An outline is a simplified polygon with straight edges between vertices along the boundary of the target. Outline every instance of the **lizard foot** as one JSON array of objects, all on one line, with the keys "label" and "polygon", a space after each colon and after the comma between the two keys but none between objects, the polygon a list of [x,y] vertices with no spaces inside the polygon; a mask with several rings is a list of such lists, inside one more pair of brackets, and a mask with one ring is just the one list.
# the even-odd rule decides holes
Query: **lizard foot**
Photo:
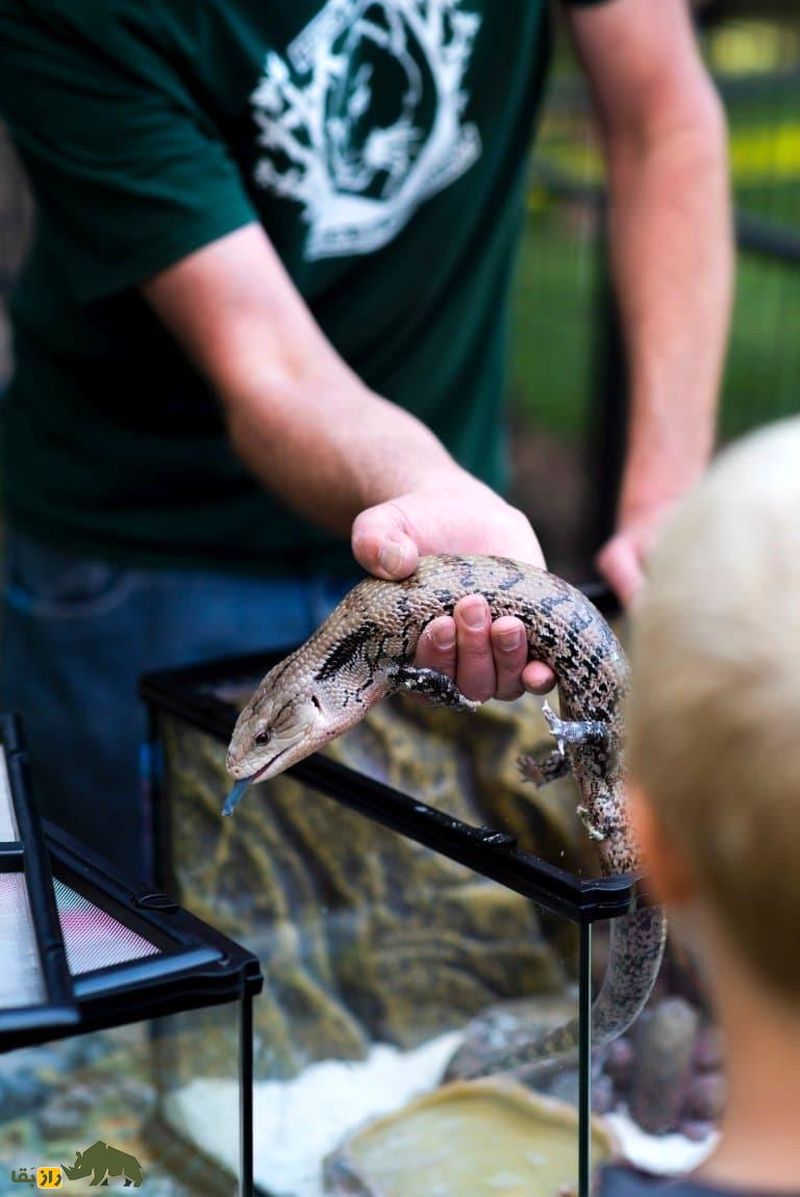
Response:
[{"label": "lizard foot", "polygon": [[530,781],[540,788],[570,773],[570,766],[562,751],[556,749],[541,757],[537,757],[531,754],[521,756],[517,762],[519,770],[524,780]]},{"label": "lizard foot", "polygon": [[609,736],[609,729],[607,724],[599,720],[569,721],[560,719],[551,708],[549,703],[545,701],[542,707],[542,713],[552,734],[556,740],[559,752],[563,754],[565,745],[580,745],[590,741],[606,741]]},{"label": "lizard foot", "polygon": [[454,680],[447,675],[433,669],[408,665],[398,665],[386,672],[394,688],[407,690],[424,696],[436,705],[441,705],[452,709],[475,712],[482,704],[467,698],[458,688]]},{"label": "lizard foot", "polygon": [[578,805],[576,812],[582,823],[590,839],[594,841],[601,842],[607,838],[606,832],[597,826],[592,820],[588,810],[582,805]]}]

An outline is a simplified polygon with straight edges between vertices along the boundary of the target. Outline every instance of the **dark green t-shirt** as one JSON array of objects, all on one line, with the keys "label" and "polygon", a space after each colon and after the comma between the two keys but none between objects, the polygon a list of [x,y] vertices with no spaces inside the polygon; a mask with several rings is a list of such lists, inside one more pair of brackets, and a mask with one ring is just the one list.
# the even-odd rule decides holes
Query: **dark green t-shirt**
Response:
[{"label": "dark green t-shirt", "polygon": [[219,402],[141,298],[136,285],[192,251],[256,219],[261,222],[326,336],[369,386],[424,419],[464,466],[494,486],[503,485],[502,380],[509,276],[521,219],[527,151],[548,55],[545,0],[92,0],[0,0],[0,106],[33,181],[40,209],[36,241],[13,302],[16,367],[4,408],[2,473],[9,516],[24,530],[63,547],[140,564],[195,563],[278,572],[349,564],[347,545],[295,516],[254,479],[229,448]]}]

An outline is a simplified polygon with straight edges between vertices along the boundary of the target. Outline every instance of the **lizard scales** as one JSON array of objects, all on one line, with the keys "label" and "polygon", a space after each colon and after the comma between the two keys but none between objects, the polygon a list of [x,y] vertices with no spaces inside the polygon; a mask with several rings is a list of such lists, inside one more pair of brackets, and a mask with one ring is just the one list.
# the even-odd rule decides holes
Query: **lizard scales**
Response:
[{"label": "lizard scales", "polygon": [[[493,618],[513,614],[525,624],[530,657],[550,664],[558,679],[561,718],[544,708],[558,746],[544,762],[522,762],[523,772],[543,784],[564,772],[572,773],[581,798],[578,812],[597,848],[604,874],[634,871],[640,861],[626,818],[622,756],[622,703],[628,687],[628,665],[616,636],[591,602],[578,590],[546,571],[505,558],[441,555],[422,557],[413,576],[397,583],[368,577],[349,592],[318,630],[302,645],[267,674],[238,718],[228,753],[228,770],[238,779],[224,810],[229,814],[250,782],[273,777],[359,722],[376,702],[398,688],[417,690],[451,705],[473,708],[448,678],[412,665],[418,639],[430,620],[452,611],[461,597],[479,592],[486,598]],[[608,967],[591,1015],[594,1044],[606,1042],[625,1031],[646,1003],[659,969],[665,940],[665,920],[659,908],[644,908],[612,921]],[[578,1029],[575,1021],[489,1061],[480,1073],[519,1068],[576,1047]]]}]

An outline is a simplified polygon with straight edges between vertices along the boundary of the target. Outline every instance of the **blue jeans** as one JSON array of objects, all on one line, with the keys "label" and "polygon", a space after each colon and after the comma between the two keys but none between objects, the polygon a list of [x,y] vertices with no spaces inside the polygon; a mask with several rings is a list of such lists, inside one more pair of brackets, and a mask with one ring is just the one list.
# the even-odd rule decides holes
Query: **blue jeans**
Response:
[{"label": "blue jeans", "polygon": [[230,654],[288,647],[306,638],[355,579],[349,581],[287,577],[257,578],[200,570],[129,569],[51,549],[11,529],[5,545],[5,587],[0,668],[0,705],[22,714],[31,761],[38,810],[113,861],[126,875],[145,876],[149,873],[138,761],[146,730],[145,712],[136,695],[139,676],[153,669],[175,667]]}]

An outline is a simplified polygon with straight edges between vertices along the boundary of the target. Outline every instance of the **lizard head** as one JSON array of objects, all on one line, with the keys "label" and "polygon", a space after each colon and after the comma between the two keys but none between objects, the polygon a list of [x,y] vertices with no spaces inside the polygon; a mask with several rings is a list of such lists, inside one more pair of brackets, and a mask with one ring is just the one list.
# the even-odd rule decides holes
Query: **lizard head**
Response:
[{"label": "lizard head", "polygon": [[363,616],[359,604],[365,588],[370,595],[377,581],[369,578],[354,588],[309,640],[268,672],[237,719],[227,754],[227,770],[237,781],[222,811],[229,815],[249,784],[273,778],[360,722],[371,707],[391,689],[390,677],[375,645],[380,642],[381,627]]},{"label": "lizard head", "polygon": [[343,702],[336,681],[328,683],[313,677],[304,683],[300,681],[271,680],[279,665],[264,680],[238,717],[228,749],[226,766],[236,783],[223,809],[223,814],[229,814],[250,784],[271,779],[297,763],[361,721],[372,702]]},{"label": "lizard head", "polygon": [[[226,763],[228,771],[237,781],[237,800],[249,783],[269,779],[301,760],[323,744],[334,734],[324,716],[321,700],[313,691],[307,692],[278,690],[261,694],[260,689],[239,715],[229,746]],[[230,798],[226,806],[226,814],[232,807]]]}]

